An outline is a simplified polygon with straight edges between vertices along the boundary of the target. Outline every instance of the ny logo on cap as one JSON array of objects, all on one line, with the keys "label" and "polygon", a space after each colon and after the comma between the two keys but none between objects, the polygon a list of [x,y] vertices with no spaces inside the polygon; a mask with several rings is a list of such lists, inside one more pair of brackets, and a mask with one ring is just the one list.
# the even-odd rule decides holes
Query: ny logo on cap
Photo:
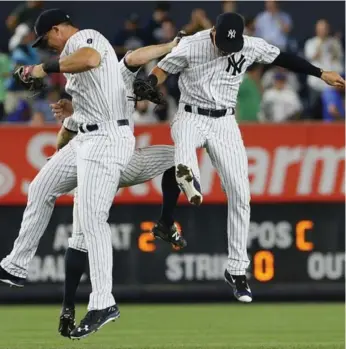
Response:
[{"label": "ny logo on cap", "polygon": [[229,39],[235,38],[236,34],[236,31],[231,29],[228,31],[228,38],[231,38]]}]

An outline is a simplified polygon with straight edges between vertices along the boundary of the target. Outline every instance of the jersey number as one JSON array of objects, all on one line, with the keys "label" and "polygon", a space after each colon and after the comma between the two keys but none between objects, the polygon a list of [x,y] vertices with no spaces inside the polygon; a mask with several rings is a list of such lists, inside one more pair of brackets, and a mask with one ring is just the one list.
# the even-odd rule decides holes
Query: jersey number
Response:
[{"label": "jersey number", "polygon": [[232,56],[228,57],[228,66],[226,70],[226,72],[230,72],[230,71],[232,67],[232,76],[236,76],[237,74],[241,73],[243,65],[244,64],[246,60],[244,55],[241,55],[238,61],[235,61],[235,59],[234,55],[230,55]]}]

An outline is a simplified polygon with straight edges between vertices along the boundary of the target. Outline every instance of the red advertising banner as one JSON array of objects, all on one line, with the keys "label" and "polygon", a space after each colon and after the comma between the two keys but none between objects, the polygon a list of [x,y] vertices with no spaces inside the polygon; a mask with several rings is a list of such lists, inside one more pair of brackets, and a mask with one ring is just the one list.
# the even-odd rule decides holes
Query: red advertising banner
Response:
[{"label": "red advertising banner", "polygon": [[[240,126],[247,152],[249,163],[249,174],[252,202],[343,202],[345,195],[345,137],[344,124],[296,123],[298,124],[262,125],[248,124]],[[28,186],[39,170],[46,162],[46,158],[54,153],[57,127],[36,128],[17,126],[0,127],[0,204],[4,205],[19,204],[26,204]],[[205,150],[198,150],[201,175],[201,184],[204,196],[204,203],[220,203],[226,201],[225,195],[222,191],[217,173],[213,167]],[[150,182],[120,190],[116,197],[116,203],[161,203],[160,177]],[[168,125],[156,125],[136,127],[137,146],[141,147],[156,144],[172,144]],[[72,203],[72,195],[66,195],[58,200],[58,203]]]}]

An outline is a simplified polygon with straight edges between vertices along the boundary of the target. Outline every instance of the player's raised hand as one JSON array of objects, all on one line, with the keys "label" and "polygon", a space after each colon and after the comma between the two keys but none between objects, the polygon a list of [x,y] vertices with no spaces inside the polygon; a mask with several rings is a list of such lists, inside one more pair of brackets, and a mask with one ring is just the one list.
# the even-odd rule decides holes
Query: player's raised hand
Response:
[{"label": "player's raised hand", "polygon": [[324,71],[322,74],[321,79],[331,86],[342,89],[345,89],[345,81],[338,73],[331,71]]},{"label": "player's raised hand", "polygon": [[60,121],[62,122],[65,118],[70,117],[73,113],[73,109],[72,102],[66,99],[62,99],[55,103],[51,104],[50,106],[55,118]]},{"label": "player's raised hand", "polygon": [[176,46],[177,46],[182,38],[185,36],[187,36],[187,35],[185,31],[181,30],[182,31],[179,31],[173,41],[175,47]]}]

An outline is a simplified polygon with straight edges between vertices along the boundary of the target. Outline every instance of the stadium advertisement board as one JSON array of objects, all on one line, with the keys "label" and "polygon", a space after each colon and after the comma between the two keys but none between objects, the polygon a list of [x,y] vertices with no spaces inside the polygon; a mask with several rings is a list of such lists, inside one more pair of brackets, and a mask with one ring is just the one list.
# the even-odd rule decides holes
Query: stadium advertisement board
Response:
[{"label": "stadium advertisement board", "polygon": [[[345,173],[344,169],[345,137],[343,124],[334,124],[324,125],[316,123],[305,124],[271,125],[242,125],[241,129],[249,160],[249,173],[252,202],[304,202],[308,201],[319,202],[344,202],[345,190]],[[56,142],[57,128],[44,128],[0,127],[0,136],[3,144],[14,145],[9,152],[7,147],[0,147],[0,205],[25,204],[29,184],[39,169],[45,164],[47,156],[53,155]],[[199,162],[205,203],[225,203],[225,195],[221,188],[217,173],[213,168],[206,152],[202,149],[199,153]],[[119,191],[115,200],[119,203],[160,203],[161,199],[160,190],[160,178],[152,182]],[[142,126],[136,128],[137,146],[142,147],[154,144],[172,144],[168,124],[148,127]],[[59,203],[72,203],[71,195],[60,198]]]}]

